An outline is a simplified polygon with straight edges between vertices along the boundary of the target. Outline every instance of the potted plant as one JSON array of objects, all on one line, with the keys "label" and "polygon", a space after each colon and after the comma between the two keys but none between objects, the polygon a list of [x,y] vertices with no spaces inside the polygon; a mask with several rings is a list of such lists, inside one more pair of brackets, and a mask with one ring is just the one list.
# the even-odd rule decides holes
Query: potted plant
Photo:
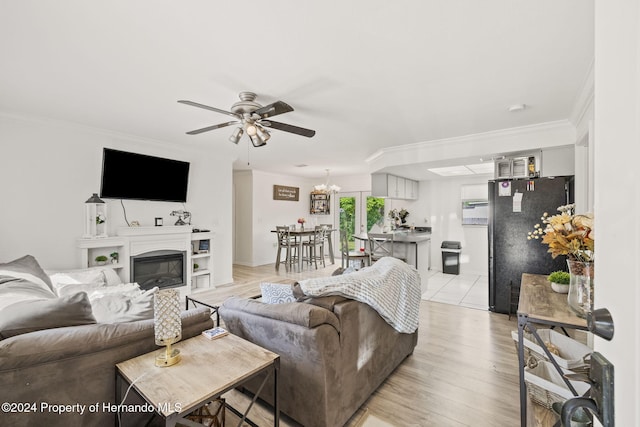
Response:
[{"label": "potted plant", "polygon": [[570,273],[563,271],[556,271],[551,273],[548,277],[548,281],[551,282],[551,286],[554,291],[560,293],[568,293],[569,289],[570,277]]},{"label": "potted plant", "polygon": [[193,265],[193,269],[194,271],[198,270],[199,266],[199,264],[195,263]]},{"label": "potted plant", "polygon": [[118,261],[119,256],[118,252],[112,252],[110,255],[111,260],[112,264],[116,264]]},{"label": "potted plant", "polygon": [[108,259],[107,256],[103,255],[100,255],[96,257],[95,260],[98,265],[105,265]]}]

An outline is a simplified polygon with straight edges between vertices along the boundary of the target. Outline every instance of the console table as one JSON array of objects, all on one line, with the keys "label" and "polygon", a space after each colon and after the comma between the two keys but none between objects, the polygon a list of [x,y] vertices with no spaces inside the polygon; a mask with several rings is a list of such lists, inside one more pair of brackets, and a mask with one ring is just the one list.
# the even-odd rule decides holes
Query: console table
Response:
[{"label": "console table", "polygon": [[[523,335],[525,327],[529,327],[538,339],[534,324],[542,324],[551,326],[581,330],[588,330],[586,320],[579,317],[570,309],[567,303],[567,295],[553,292],[545,275],[523,273],[521,281],[520,294],[517,313],[518,321],[518,349],[520,392],[521,427],[527,427],[527,392],[524,377],[525,362],[524,355],[524,342]],[[556,369],[560,371],[560,368],[553,356],[540,339],[540,345],[547,354],[547,356]],[[576,393],[569,381],[564,379],[571,392]]]},{"label": "console table", "polygon": [[[278,385],[279,355],[258,346],[237,336],[230,334],[221,338],[210,340],[203,336],[197,336],[178,343],[173,347],[180,349],[182,360],[175,365],[168,367],[155,367],[155,358],[159,350],[116,364],[116,404],[127,404],[122,399],[123,380],[132,385],[136,392],[164,418],[166,426],[174,426],[190,413],[253,378],[264,374],[263,386],[270,375],[274,375],[274,427],[278,427],[279,423]],[[242,418],[241,424],[246,421],[251,425],[256,425],[245,418],[258,396],[256,395],[244,414],[239,414]]]}]

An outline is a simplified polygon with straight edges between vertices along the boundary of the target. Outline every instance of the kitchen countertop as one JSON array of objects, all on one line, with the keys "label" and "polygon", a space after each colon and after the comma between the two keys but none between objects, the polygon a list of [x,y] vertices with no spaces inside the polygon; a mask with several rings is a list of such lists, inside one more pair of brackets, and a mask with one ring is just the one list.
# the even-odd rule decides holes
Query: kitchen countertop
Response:
[{"label": "kitchen countertop", "polygon": [[[431,231],[413,231],[406,229],[399,230],[393,230],[394,238],[394,242],[405,243],[419,243],[429,241],[431,238]],[[365,232],[364,235],[355,235],[352,237],[362,240],[366,240],[369,238]]]},{"label": "kitchen countertop", "polygon": [[393,232],[394,236],[394,241],[397,242],[414,243],[418,243],[428,241],[431,239],[431,232],[409,231],[400,230],[402,231],[397,230]]}]

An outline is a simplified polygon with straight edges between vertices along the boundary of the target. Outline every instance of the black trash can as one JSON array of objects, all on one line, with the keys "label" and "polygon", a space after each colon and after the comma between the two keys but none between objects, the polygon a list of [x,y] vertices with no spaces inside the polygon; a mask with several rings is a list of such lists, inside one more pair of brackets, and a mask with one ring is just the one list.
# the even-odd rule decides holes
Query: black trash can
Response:
[{"label": "black trash can", "polygon": [[460,271],[459,267],[460,265],[460,261],[461,243],[458,241],[443,241],[441,246],[442,252],[442,257],[443,273],[448,274],[452,274],[459,275]]}]

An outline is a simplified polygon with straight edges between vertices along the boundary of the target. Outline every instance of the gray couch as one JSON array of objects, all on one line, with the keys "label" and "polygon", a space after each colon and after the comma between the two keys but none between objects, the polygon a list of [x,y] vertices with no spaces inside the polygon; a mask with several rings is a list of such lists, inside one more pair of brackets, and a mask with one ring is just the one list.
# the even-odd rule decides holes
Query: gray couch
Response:
[{"label": "gray couch", "polygon": [[[220,308],[220,314],[227,328],[233,333],[281,355],[281,366],[279,380],[279,397],[280,407],[283,412],[306,427],[334,427],[344,425],[357,410],[388,376],[413,350],[417,343],[417,331],[411,334],[400,333],[386,323],[380,315],[366,304],[338,296],[325,296],[294,303],[268,304],[255,300],[234,297],[226,300]],[[261,394],[269,404],[273,402],[272,387],[266,385]],[[258,386],[256,382],[246,387],[254,393]]]},{"label": "gray couch", "polygon": [[[120,323],[97,323],[86,290],[97,286],[104,290],[109,284],[87,284],[67,285],[68,296],[59,296],[49,277],[30,255],[0,266],[0,402],[10,403],[8,407],[4,406],[0,415],[0,424],[4,426],[114,426],[117,413],[104,409],[103,404],[115,403],[115,364],[160,348],[155,344],[153,319],[127,320],[121,312]],[[194,336],[212,326],[209,309],[182,311],[182,340]],[[150,414],[126,414],[124,426],[144,425]],[[99,271],[89,270],[76,272],[76,277],[102,277]],[[81,415],[73,405],[87,405]],[[99,409],[90,411],[87,406],[96,404]],[[143,309],[136,315],[148,315]],[[67,408],[53,405],[72,405]]]},{"label": "gray couch", "polygon": [[[115,403],[115,364],[160,348],[155,344],[153,319],[127,323],[109,324],[94,324],[41,330],[19,335],[0,341],[0,401],[35,404],[36,411],[3,412],[0,417],[2,426],[115,426],[115,413],[102,410],[102,402]],[[183,339],[198,335],[204,330],[213,326],[208,309],[188,310],[182,313]],[[78,404],[90,405],[100,402],[100,410],[96,412],[57,414],[41,410],[41,403],[58,404]],[[128,414],[122,418],[129,420],[122,425],[132,425],[134,415]]]}]

